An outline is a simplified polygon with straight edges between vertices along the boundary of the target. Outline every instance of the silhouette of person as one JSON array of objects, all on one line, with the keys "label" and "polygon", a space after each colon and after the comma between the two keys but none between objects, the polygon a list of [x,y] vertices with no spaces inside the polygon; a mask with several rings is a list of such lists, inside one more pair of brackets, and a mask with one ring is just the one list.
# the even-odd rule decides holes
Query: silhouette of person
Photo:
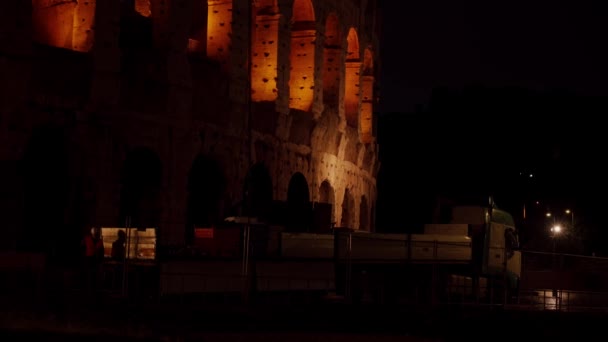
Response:
[{"label": "silhouette of person", "polygon": [[104,252],[103,240],[101,236],[101,230],[97,227],[95,227],[90,229],[90,233],[85,236],[83,240],[83,244],[85,248],[85,265],[87,276],[87,287],[91,290],[96,288],[99,276],[101,263],[103,262]]},{"label": "silhouette of person", "polygon": [[124,259],[126,255],[126,249],[125,245],[126,241],[126,234],[124,230],[119,230],[118,233],[118,238],[113,242],[112,246],[111,255],[112,259],[119,261]]}]

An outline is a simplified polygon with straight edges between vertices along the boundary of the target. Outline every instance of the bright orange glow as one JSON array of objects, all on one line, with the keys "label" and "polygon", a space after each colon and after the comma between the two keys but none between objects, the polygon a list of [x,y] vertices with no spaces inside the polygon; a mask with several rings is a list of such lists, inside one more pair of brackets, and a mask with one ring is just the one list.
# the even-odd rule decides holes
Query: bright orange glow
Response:
[{"label": "bright orange glow", "polygon": [[315,62],[314,64],[315,50],[316,30],[314,30],[314,11],[311,0],[295,0],[293,8],[293,20],[291,40],[290,59],[291,65],[289,85],[290,89],[290,108],[305,111],[310,111],[312,106],[314,95],[314,76]]},{"label": "bright orange glow", "polygon": [[339,23],[338,18],[333,12],[327,18],[325,33],[324,65],[323,74],[323,98],[325,103],[332,104],[336,104],[338,97],[340,81],[340,55],[341,51]]},{"label": "bright orange glow", "polygon": [[135,11],[141,15],[145,17],[150,17],[151,15],[151,7],[150,0],[135,0]]},{"label": "bright orange glow", "polygon": [[36,42],[47,45],[61,48],[72,49],[72,39],[74,23],[74,15],[76,6],[76,2],[67,2],[56,4],[47,0],[32,0],[32,20],[33,38]]},{"label": "bright orange glow", "polygon": [[359,60],[360,58],[359,45],[358,37],[357,33],[355,29],[351,27],[349,31],[349,33],[347,37],[347,60]]},{"label": "bright orange glow", "polygon": [[211,59],[218,61],[226,68],[229,66],[230,51],[231,47],[232,23],[232,10],[233,6],[231,0],[208,0],[207,43],[207,56]]},{"label": "bright orange glow", "polygon": [[360,126],[361,142],[365,144],[371,143],[372,139],[372,123],[373,107],[372,103],[368,102],[361,103]]},{"label": "bright orange glow", "polygon": [[253,40],[251,79],[252,85],[252,101],[258,102],[263,101],[274,101],[277,97],[277,81],[278,42],[279,20],[280,16],[278,15],[257,15],[254,35]]},{"label": "bright orange glow", "polygon": [[345,91],[344,96],[345,118],[348,125],[355,128],[358,126],[360,93],[360,73],[362,64],[360,60],[358,36],[354,28],[350,28],[347,38],[347,58],[345,74]]},{"label": "bright orange glow", "polygon": [[363,86],[362,89],[363,97],[361,106],[360,121],[360,127],[361,141],[364,143],[371,143],[372,137],[372,130],[373,104],[372,100],[373,94],[373,84],[374,80],[373,76],[362,76],[362,82]]},{"label": "bright orange glow", "polygon": [[345,115],[348,126],[357,127],[357,123],[359,111],[360,74],[361,63],[359,62],[346,62],[345,89],[344,99],[345,111]]},{"label": "bright orange glow", "polygon": [[296,23],[309,22],[315,22],[315,17],[314,8],[311,0],[295,0],[293,4],[293,13],[292,22]]},{"label": "bright orange glow", "polygon": [[81,1],[76,5],[73,22],[73,42],[72,40],[73,49],[77,51],[87,52],[92,49],[94,41],[94,26],[96,2],[95,0],[91,0],[87,1]]}]

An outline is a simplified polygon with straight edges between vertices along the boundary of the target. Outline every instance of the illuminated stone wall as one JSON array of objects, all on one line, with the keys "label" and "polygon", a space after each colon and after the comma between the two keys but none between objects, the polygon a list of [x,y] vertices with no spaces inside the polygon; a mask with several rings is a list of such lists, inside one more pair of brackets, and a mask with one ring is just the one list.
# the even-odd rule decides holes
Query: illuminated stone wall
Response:
[{"label": "illuminated stone wall", "polygon": [[[220,217],[238,212],[246,177],[253,164],[262,164],[268,175],[274,200],[286,200],[294,173],[302,173],[311,201],[328,201],[334,205],[333,218],[356,229],[371,229],[376,198],[377,146],[371,125],[375,101],[373,86],[379,58],[377,55],[377,37],[365,31],[359,6],[348,1],[259,0],[255,12],[248,12],[247,0],[209,0],[207,9],[190,0],[134,0],[132,27],[143,34],[134,45],[125,45],[120,0],[88,1],[0,1],[0,16],[13,26],[14,36],[1,36],[0,72],[8,76],[0,80],[5,95],[0,103],[0,160],[4,193],[0,205],[11,210],[3,218],[9,234],[16,237],[28,224],[22,219],[25,212],[32,212],[23,190],[28,179],[19,170],[35,137],[50,129],[57,145],[44,169],[64,165],[70,183],[65,187],[64,214],[48,225],[80,230],[92,225],[121,225],[121,203],[124,202],[123,172],[134,151],[145,150],[159,162],[140,166],[162,177],[139,205],[155,212],[162,244],[184,244],[193,162],[202,154],[215,171],[202,174],[202,188],[221,185],[222,192],[215,199]],[[373,68],[361,59],[366,48],[373,55]],[[206,49],[192,49],[192,39],[205,45]],[[251,84],[248,83],[247,63],[251,63]],[[5,246],[15,246],[15,239],[4,241]]]},{"label": "illuminated stone wall", "polygon": [[267,101],[275,101],[278,95],[277,84],[277,71],[279,39],[279,19],[278,8],[272,6],[261,6],[255,9],[255,27],[253,31],[251,76],[252,90],[252,101],[258,102]]}]

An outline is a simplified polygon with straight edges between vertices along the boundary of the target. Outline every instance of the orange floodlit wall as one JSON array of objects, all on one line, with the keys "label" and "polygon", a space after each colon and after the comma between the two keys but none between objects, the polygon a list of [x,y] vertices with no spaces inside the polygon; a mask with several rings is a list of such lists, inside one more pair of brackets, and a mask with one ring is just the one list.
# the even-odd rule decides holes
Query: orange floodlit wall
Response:
[{"label": "orange floodlit wall", "polygon": [[208,3],[207,40],[207,56],[211,59],[215,60],[221,63],[224,68],[228,68],[229,64],[231,44],[232,26],[232,14],[233,4],[231,0],[209,0]]},{"label": "orange floodlit wall", "polygon": [[347,52],[345,74],[345,91],[344,95],[345,117],[348,125],[352,127],[357,127],[359,112],[360,73],[361,66],[359,48],[358,36],[354,28],[351,28],[347,37]]},{"label": "orange floodlit wall", "polygon": [[264,1],[260,1],[259,7],[255,8],[256,12],[252,41],[252,60],[251,71],[252,101],[256,102],[276,100],[278,94],[277,89],[278,36],[280,15],[278,12],[278,8],[271,3],[264,3]]},{"label": "orange floodlit wall", "polygon": [[328,15],[325,27],[324,56],[323,83],[323,99],[326,104],[337,104],[340,82],[340,69],[341,63],[340,59],[341,49],[341,42],[338,17],[333,13]]},{"label": "orange floodlit wall", "polygon": [[150,17],[151,15],[151,5],[150,0],[136,0],[135,3],[135,11],[142,16],[146,17]]},{"label": "orange floodlit wall", "polygon": [[316,34],[314,9],[310,0],[295,0],[293,6],[290,60],[291,67],[289,84],[290,90],[290,99],[289,108],[305,111],[310,111],[313,101],[314,94],[315,44]]},{"label": "orange floodlit wall", "polygon": [[74,22],[76,2],[60,0],[32,0],[32,18],[33,40],[38,43],[61,48],[72,49],[72,45],[74,28]]},{"label": "orange floodlit wall", "polygon": [[74,50],[78,51],[87,52],[92,49],[94,41],[94,25],[96,4],[95,0],[90,0],[86,1],[79,1],[76,6],[75,10],[73,23],[72,46]]},{"label": "orange floodlit wall", "polygon": [[361,81],[362,85],[361,89],[362,96],[362,100],[360,118],[360,127],[361,141],[364,143],[371,143],[372,138],[373,112],[373,91],[374,85],[373,62],[373,57],[372,52],[367,48],[364,53],[363,70],[363,75]]}]

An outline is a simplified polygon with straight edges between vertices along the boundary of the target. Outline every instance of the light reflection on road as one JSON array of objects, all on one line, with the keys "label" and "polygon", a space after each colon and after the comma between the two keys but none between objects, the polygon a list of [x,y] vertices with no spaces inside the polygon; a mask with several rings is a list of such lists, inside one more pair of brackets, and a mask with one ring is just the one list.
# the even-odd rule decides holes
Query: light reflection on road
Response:
[{"label": "light reflection on road", "polygon": [[519,301],[520,305],[530,309],[554,311],[558,310],[563,311],[608,311],[608,293],[558,290],[548,289],[528,291],[521,294]]}]

